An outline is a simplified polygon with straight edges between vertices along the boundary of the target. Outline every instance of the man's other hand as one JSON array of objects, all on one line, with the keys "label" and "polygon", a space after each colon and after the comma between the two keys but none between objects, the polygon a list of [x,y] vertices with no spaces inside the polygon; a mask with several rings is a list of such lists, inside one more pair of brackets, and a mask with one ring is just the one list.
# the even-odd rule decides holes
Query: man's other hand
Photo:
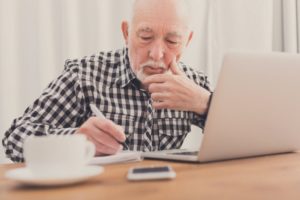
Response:
[{"label": "man's other hand", "polygon": [[179,69],[175,60],[174,59],[170,67],[170,73],[161,74],[157,74],[146,77],[142,84],[147,87],[153,101],[153,107],[156,109],[169,109],[189,111],[195,112],[199,114],[206,114],[208,107],[208,100],[211,93],[191,80]]}]

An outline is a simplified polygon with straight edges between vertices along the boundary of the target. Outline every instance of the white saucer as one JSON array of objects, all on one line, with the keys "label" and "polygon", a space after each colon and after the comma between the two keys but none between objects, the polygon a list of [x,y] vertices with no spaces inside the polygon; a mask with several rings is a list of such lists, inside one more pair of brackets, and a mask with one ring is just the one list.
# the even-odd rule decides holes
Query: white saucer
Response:
[{"label": "white saucer", "polygon": [[33,175],[29,169],[25,167],[23,168],[19,168],[10,170],[5,173],[5,177],[9,179],[14,180],[20,183],[28,185],[41,186],[55,186],[71,184],[82,182],[88,179],[98,175],[102,173],[104,169],[100,166],[87,166],[81,170],[78,174],[70,176],[58,177],[41,177],[33,176]]}]

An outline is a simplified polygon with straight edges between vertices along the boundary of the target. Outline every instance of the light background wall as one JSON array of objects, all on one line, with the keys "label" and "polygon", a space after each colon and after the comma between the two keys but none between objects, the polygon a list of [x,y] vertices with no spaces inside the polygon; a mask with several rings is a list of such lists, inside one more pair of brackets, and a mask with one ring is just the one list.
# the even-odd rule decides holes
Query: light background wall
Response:
[{"label": "light background wall", "polygon": [[[52,80],[62,71],[65,58],[78,58],[104,50],[109,50],[122,47],[124,44],[120,29],[121,20],[129,17],[131,0],[0,0],[0,129],[0,138],[8,128],[14,118],[21,115],[27,106],[33,102],[47,85]],[[189,0],[195,34],[192,42],[184,54],[183,61],[195,68],[203,71],[208,74],[213,86],[216,82],[221,64],[223,53],[229,49],[260,51],[284,50],[299,51],[299,27],[292,23],[285,23],[283,17],[284,13],[295,13],[288,17],[300,21],[299,12],[289,12],[300,5],[296,0]],[[199,145],[202,131],[195,126],[184,146],[195,148]],[[290,42],[291,46],[285,44],[289,34],[294,34],[297,42]],[[0,150],[0,162],[4,160],[3,150],[1,145]],[[289,29],[288,33],[284,32],[284,28]]]}]

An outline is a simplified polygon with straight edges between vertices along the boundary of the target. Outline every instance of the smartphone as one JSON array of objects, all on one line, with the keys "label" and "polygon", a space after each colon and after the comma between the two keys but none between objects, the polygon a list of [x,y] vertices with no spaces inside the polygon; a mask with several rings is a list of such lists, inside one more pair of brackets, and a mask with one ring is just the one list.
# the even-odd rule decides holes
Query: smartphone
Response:
[{"label": "smartphone", "polygon": [[130,180],[136,180],[134,181],[142,180],[146,180],[165,179],[173,179],[176,177],[176,173],[175,172],[172,168],[171,166],[150,166],[148,167],[134,167],[130,168],[127,175],[127,179]]}]

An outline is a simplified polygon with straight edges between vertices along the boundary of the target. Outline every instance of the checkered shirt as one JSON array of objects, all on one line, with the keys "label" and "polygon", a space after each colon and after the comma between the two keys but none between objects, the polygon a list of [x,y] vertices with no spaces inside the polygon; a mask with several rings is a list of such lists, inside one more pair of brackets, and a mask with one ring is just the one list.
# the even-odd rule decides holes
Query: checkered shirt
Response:
[{"label": "checkered shirt", "polygon": [[[131,69],[128,56],[128,48],[107,52],[102,52],[82,59],[66,60],[64,71],[57,79],[50,83],[40,96],[31,106],[27,108],[22,116],[14,120],[10,128],[6,133],[2,143],[6,150],[6,154],[12,161],[19,162],[24,161],[23,154],[23,140],[30,135],[40,136],[50,134],[72,134],[93,114],[89,106],[90,102],[94,104],[102,111],[106,118],[110,119],[124,128],[126,136],[126,140],[124,146],[125,149],[141,151],[150,151],[180,148],[187,134],[191,129],[191,123],[203,128],[206,116],[201,116],[195,113],[186,111],[178,111],[167,109],[155,110],[152,106],[152,101],[148,92],[142,89],[140,83]],[[209,90],[209,85],[206,76],[202,73],[196,71],[180,62],[179,67],[185,74],[197,84]]]}]

